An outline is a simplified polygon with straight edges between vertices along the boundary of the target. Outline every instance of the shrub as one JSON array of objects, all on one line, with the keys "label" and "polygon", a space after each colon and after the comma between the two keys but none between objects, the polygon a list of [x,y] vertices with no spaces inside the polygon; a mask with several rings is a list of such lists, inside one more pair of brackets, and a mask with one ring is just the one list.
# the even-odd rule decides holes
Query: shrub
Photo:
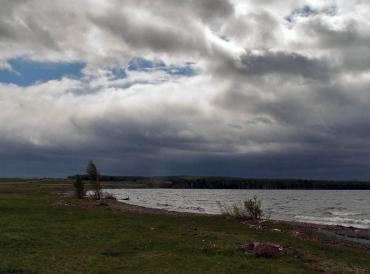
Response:
[{"label": "shrub", "polygon": [[83,182],[80,176],[76,176],[76,178],[73,184],[75,190],[75,194],[78,199],[83,199],[83,198],[85,195],[85,191]]},{"label": "shrub", "polygon": [[257,199],[257,198],[256,194],[253,198],[254,199],[251,199],[244,201],[244,207],[250,219],[255,220],[260,220],[262,216],[261,201]]},{"label": "shrub", "polygon": [[263,213],[261,207],[261,201],[257,199],[257,196],[254,196],[253,199],[249,199],[244,201],[244,207],[242,207],[235,205],[231,206],[222,205],[222,204],[218,202],[218,204],[220,208],[222,214],[226,216],[235,218],[240,219],[244,219],[256,221],[261,219]]}]

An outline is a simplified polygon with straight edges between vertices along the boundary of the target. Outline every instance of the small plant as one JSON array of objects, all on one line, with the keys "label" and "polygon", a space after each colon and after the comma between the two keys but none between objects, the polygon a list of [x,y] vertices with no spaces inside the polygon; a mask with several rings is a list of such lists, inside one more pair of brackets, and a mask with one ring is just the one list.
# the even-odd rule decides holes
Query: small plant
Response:
[{"label": "small plant", "polygon": [[75,190],[75,194],[78,199],[83,199],[83,198],[85,195],[85,191],[83,182],[80,176],[76,176],[76,178],[73,184]]},{"label": "small plant", "polygon": [[223,215],[234,218],[241,219],[251,220],[255,221],[261,219],[263,213],[261,207],[261,201],[257,199],[257,196],[254,196],[253,199],[249,199],[244,201],[244,207],[235,205],[231,206],[223,205],[219,202],[218,203],[218,207],[219,205],[222,215]]},{"label": "small plant", "polygon": [[261,201],[257,199],[257,198],[256,194],[253,198],[254,199],[251,199],[244,201],[244,207],[246,211],[250,218],[251,219],[255,221],[256,220],[260,220],[262,216]]}]

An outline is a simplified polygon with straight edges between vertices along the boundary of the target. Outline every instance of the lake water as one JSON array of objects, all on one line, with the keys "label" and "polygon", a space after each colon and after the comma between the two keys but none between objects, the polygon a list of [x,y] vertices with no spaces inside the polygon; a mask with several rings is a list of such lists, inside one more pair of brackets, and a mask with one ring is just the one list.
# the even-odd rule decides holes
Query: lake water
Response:
[{"label": "lake water", "polygon": [[246,199],[251,198],[255,195],[261,200],[263,209],[265,214],[272,219],[280,220],[297,221],[314,223],[336,225],[350,226],[362,228],[370,228],[370,190],[226,190],[204,189],[107,189],[105,191],[113,194],[118,200],[122,200],[128,197],[131,199],[123,202],[135,205],[181,212],[221,214],[219,203],[229,206],[236,205],[242,205],[242,201]]}]

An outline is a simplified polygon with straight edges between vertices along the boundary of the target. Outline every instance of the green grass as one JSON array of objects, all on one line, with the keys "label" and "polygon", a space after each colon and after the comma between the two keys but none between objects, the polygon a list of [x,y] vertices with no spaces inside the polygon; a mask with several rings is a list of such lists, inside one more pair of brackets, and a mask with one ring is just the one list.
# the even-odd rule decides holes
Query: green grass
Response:
[{"label": "green grass", "polygon": [[[93,201],[80,201],[64,197],[59,194],[73,189],[64,181],[60,183],[41,182],[0,184],[0,273],[296,273],[347,273],[359,271],[370,273],[370,250],[365,247],[349,243],[341,243],[337,245],[331,245],[301,240],[288,236],[286,232],[297,228],[284,224],[272,226],[282,229],[282,233],[270,231],[272,224],[267,225],[264,229],[252,228],[235,220],[228,220],[222,217],[186,216],[175,216],[125,213],[105,207],[97,207]],[[252,241],[271,242],[283,245],[287,252],[272,259],[258,258],[251,254],[245,254],[235,249],[237,243],[247,243]],[[310,230],[305,233],[315,233]]]}]

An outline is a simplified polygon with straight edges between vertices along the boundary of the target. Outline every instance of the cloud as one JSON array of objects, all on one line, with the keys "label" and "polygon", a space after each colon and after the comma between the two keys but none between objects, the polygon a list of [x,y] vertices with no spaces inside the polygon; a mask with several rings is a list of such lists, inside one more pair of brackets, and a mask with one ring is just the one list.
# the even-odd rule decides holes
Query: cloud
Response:
[{"label": "cloud", "polygon": [[[370,5],[363,1],[276,1],[206,0],[196,1],[102,0],[60,1],[29,0],[25,1],[5,1],[0,12],[0,160],[3,164],[0,176],[63,176],[83,171],[86,160],[95,159],[103,173],[156,175],[163,174],[192,174],[249,176],[365,178],[368,174],[370,153],[368,118],[370,114],[369,108],[370,68],[368,46],[370,39],[368,12]],[[11,82],[9,74],[18,71],[21,77],[37,70],[37,65],[50,64],[63,67],[57,75],[23,83],[18,78]],[[65,64],[83,64],[76,73],[69,74]],[[30,67],[17,68],[11,60],[24,60]]]},{"label": "cloud", "polygon": [[330,77],[330,69],[326,61],[307,57],[296,53],[278,52],[268,52],[260,54],[247,54],[241,57],[241,65],[238,69],[246,75],[257,75],[261,76],[267,74],[272,74],[276,73],[281,74],[288,74],[305,77],[305,78],[326,79]]}]

